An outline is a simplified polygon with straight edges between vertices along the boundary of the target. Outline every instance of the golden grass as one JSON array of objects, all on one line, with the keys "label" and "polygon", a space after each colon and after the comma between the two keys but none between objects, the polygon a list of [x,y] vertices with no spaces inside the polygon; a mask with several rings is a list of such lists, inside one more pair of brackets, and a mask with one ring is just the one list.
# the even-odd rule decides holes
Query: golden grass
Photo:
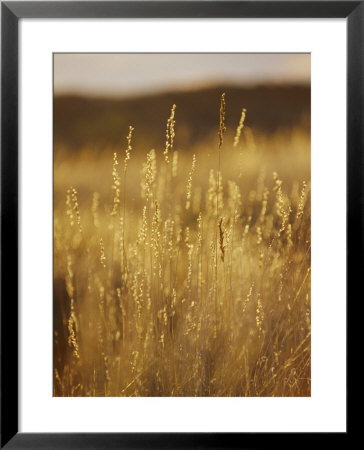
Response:
[{"label": "golden grass", "polygon": [[[64,161],[57,159],[55,165],[54,260],[54,396],[310,396],[310,154],[309,137],[299,129],[278,133],[270,137],[254,133],[243,124],[247,113],[244,108],[234,136],[225,126],[225,95],[221,99],[218,132],[213,140],[189,150],[175,149],[175,122],[178,118],[178,106],[173,105],[167,124],[165,148],[145,151],[132,148],[132,126],[121,149],[113,149],[100,159],[94,161],[86,152]],[[124,152],[124,165],[119,163]]]}]

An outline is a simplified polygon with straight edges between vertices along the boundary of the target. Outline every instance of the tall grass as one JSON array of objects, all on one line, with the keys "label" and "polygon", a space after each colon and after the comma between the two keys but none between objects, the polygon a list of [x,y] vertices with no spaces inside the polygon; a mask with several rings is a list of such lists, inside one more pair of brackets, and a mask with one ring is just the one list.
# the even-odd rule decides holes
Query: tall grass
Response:
[{"label": "tall grass", "polygon": [[[58,165],[55,171],[54,251],[54,396],[310,396],[310,160],[309,137],[297,129],[269,137],[255,133],[244,125],[246,110],[236,120],[236,133],[225,129],[225,95],[222,95],[215,138],[190,151],[175,149],[174,123],[178,118],[178,106],[173,105],[167,124],[165,149],[133,149],[131,126],[121,149],[113,149],[113,155],[93,163],[87,155]],[[72,185],[61,197],[60,192],[70,180]]]}]

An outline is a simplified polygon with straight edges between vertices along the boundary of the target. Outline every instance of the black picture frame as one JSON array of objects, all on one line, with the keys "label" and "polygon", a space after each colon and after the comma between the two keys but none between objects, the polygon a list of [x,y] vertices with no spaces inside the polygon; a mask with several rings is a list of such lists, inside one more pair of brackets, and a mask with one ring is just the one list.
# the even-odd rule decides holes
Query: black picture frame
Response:
[{"label": "black picture frame", "polygon": [[[347,313],[349,301],[359,301],[361,289],[359,282],[363,273],[363,248],[364,150],[364,1],[146,1],[105,1],[39,2],[5,1],[1,3],[1,448],[24,449],[36,449],[179,448],[270,448],[278,436],[282,447],[308,445],[310,433],[193,433],[67,433],[61,434],[18,433],[18,275],[19,251],[18,228],[18,102],[19,98],[18,77],[18,32],[19,20],[23,18],[229,18],[345,18],[347,22],[347,300]],[[347,439],[350,431],[348,407],[346,433],[338,433],[334,436],[337,443]],[[327,442],[328,435],[317,433],[314,443]],[[351,346],[347,345],[348,357],[351,352]]]}]

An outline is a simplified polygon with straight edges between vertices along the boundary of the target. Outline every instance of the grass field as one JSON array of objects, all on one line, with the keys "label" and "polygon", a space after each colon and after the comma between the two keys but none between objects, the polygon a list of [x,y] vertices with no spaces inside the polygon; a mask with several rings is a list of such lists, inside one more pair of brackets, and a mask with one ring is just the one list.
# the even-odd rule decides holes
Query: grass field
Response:
[{"label": "grass field", "polygon": [[225,114],[229,106],[229,97],[216,98],[216,133],[188,148],[179,148],[174,124],[178,119],[178,106],[171,106],[170,114],[160,126],[166,142],[163,148],[133,148],[134,137],[144,129],[124,127],[119,146],[92,153],[86,148],[76,153],[58,151],[55,157],[54,186],[54,396],[309,396],[311,387],[310,348],[310,139],[308,131],[297,126],[267,134],[244,125],[250,111],[242,110],[233,128],[226,128]]}]

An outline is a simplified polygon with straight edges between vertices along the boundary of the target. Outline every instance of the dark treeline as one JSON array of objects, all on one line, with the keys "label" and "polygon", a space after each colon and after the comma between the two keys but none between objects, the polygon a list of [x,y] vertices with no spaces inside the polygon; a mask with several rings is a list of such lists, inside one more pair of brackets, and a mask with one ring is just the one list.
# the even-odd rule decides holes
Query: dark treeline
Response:
[{"label": "dark treeline", "polygon": [[296,125],[301,125],[309,130],[310,122],[310,86],[287,86],[273,85],[269,86],[241,87],[217,87],[193,91],[179,91],[133,98],[90,98],[71,95],[54,98],[54,137],[55,149],[75,151],[86,147],[100,151],[106,146],[124,146],[129,125],[135,126],[134,147],[137,151],[139,146],[146,146],[150,148],[160,148],[164,146],[165,138],[165,130],[161,124],[166,123],[173,102],[177,105],[176,116],[176,138],[175,143],[177,148],[185,148],[204,139],[212,133],[216,132],[218,125],[218,112],[221,93],[226,91],[226,126],[234,132],[239,121],[241,110],[244,106],[247,110],[246,125],[256,130],[261,130],[268,134],[282,128],[289,128]]}]

